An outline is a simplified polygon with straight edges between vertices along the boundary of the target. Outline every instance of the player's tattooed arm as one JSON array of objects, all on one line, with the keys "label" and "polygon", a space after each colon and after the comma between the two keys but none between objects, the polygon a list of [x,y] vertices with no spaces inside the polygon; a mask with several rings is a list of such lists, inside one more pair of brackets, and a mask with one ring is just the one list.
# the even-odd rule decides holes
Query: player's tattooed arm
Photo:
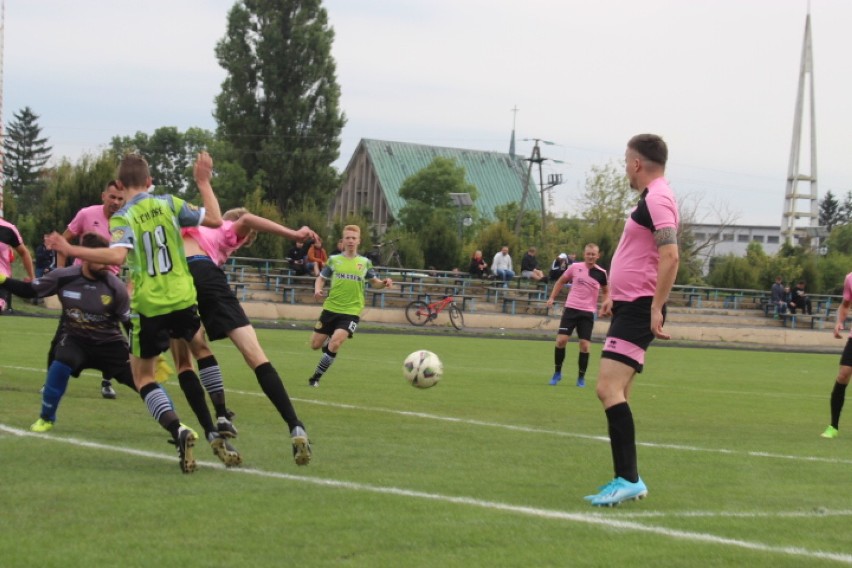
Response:
[{"label": "player's tattooed arm", "polygon": [[672,244],[677,245],[677,235],[675,227],[666,227],[658,230],[654,232],[654,237],[657,248],[659,248],[663,246]]}]

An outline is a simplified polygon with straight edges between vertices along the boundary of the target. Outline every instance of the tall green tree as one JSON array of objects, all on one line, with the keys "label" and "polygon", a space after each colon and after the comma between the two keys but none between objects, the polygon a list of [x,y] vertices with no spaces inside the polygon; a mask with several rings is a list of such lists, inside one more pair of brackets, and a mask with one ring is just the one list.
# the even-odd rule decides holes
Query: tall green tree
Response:
[{"label": "tall green tree", "polygon": [[819,212],[818,221],[819,225],[827,227],[829,231],[835,226],[843,222],[842,218],[843,214],[841,205],[829,189],[819,204]]},{"label": "tall green tree", "polygon": [[216,101],[215,115],[219,136],[233,145],[249,178],[255,178],[261,171],[265,198],[274,201],[284,211],[311,198],[324,207],[341,180],[332,165],[339,155],[340,134],[346,120],[339,106],[340,90],[336,77],[336,64],[330,53],[334,34],[320,0],[239,0],[229,12],[227,33],[216,46],[216,57],[227,73]]},{"label": "tall green tree", "polygon": [[4,143],[5,154],[3,168],[5,179],[5,188],[13,197],[10,209],[16,208],[19,213],[29,213],[39,202],[45,187],[44,174],[46,165],[51,156],[52,147],[47,145],[47,138],[41,136],[41,128],[38,123],[38,116],[28,106],[15,113],[7,128]]}]

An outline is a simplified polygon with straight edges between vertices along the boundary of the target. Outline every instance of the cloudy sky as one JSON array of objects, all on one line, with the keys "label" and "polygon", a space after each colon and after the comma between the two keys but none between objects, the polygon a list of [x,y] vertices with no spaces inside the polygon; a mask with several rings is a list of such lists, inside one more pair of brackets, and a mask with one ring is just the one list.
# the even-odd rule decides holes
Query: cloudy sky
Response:
[{"label": "cloudy sky", "polygon": [[[547,173],[562,173],[565,183],[554,192],[554,210],[574,213],[590,166],[621,159],[626,139],[639,132],[659,132],[670,145],[668,176],[677,193],[700,208],[699,220],[714,222],[721,212],[736,215],[740,223],[779,225],[783,206],[807,4],[806,0],[526,0],[325,0],[336,38],[333,50],[347,119],[337,166],[343,170],[361,137],[507,152],[514,118],[518,152],[528,156],[534,137],[554,143],[543,147]],[[5,0],[5,20],[3,121],[27,105],[35,111],[56,155],[72,158],[104,148],[112,136],[148,132],[162,126],[215,128],[211,110],[224,74],[214,57],[214,45],[224,35],[230,0]],[[852,148],[852,33],[852,3],[848,0],[811,0],[816,98],[819,191],[843,195],[852,189],[852,160],[844,153]],[[809,136],[805,129],[803,171],[809,173]]]}]

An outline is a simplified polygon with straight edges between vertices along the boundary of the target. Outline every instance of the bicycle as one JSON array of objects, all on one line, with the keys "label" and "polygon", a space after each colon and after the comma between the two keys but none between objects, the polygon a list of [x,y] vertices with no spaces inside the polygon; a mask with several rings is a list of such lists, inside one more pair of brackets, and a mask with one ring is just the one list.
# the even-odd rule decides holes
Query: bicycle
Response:
[{"label": "bicycle", "polygon": [[444,309],[448,309],[449,318],[451,323],[457,330],[461,330],[464,325],[464,319],[462,311],[455,302],[453,295],[446,295],[441,300],[427,304],[427,303],[421,300],[415,300],[408,304],[405,311],[406,317],[411,324],[417,326],[424,326],[427,322],[435,320]]}]

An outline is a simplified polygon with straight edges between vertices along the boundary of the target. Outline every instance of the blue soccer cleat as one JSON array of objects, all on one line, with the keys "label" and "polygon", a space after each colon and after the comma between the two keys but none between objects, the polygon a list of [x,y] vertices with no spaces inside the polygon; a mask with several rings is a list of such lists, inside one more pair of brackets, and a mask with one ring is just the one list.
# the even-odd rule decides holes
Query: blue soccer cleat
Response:
[{"label": "blue soccer cleat", "polygon": [[583,376],[579,376],[577,379],[576,384],[577,387],[585,387],[585,380]]},{"label": "blue soccer cleat", "polygon": [[562,377],[561,372],[555,372],[548,385],[555,386],[561,381]]},{"label": "blue soccer cleat", "polygon": [[596,495],[587,496],[584,498],[594,506],[612,507],[626,501],[639,500],[645,498],[648,493],[647,487],[640,477],[636,483],[630,482],[618,476],[609,483],[601,488],[600,492]]}]

